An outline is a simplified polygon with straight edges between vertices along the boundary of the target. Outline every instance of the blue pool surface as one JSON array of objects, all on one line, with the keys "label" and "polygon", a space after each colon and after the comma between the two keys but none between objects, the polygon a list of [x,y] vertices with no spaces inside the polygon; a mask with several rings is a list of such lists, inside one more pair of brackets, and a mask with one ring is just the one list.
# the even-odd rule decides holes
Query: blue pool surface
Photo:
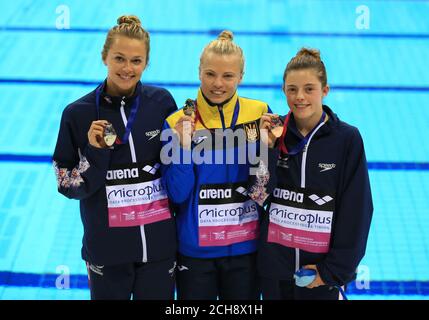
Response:
[{"label": "blue pool surface", "polygon": [[[0,177],[2,184],[0,196],[0,299],[11,300],[17,299],[72,300],[89,299],[85,266],[80,256],[83,229],[80,219],[78,201],[66,199],[57,192],[55,176],[50,160],[55,146],[62,111],[67,105],[93,89],[107,74],[100,55],[106,32],[122,13],[137,14],[151,34],[151,61],[142,78],[142,82],[167,87],[180,107],[188,97],[195,97],[199,82],[198,75],[199,57],[204,46],[225,28],[235,32],[235,40],[244,50],[246,61],[244,80],[239,89],[240,95],[267,101],[274,112],[284,114],[288,111],[281,88],[283,71],[290,58],[303,46],[319,48],[326,66],[331,90],[325,101],[343,120],[359,128],[364,140],[374,203],[374,214],[366,254],[359,267],[358,280],[350,286],[349,298],[359,300],[429,300],[429,142],[427,138],[429,119],[429,73],[427,67],[429,51],[429,1],[365,1],[370,15],[369,30],[355,27],[362,1],[319,0],[293,1],[266,0],[144,1],[82,0],[56,1],[21,0],[0,2],[0,95],[2,99],[0,110]],[[57,24],[63,10],[62,4],[69,10],[70,29],[58,29]],[[59,281],[62,275],[70,278],[69,284]]]}]

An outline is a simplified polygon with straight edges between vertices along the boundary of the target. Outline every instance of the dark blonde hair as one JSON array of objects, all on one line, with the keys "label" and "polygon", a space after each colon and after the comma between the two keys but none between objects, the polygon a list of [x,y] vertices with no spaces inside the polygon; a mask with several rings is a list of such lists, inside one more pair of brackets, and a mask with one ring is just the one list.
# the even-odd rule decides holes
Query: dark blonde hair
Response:
[{"label": "dark blonde hair", "polygon": [[146,66],[149,62],[150,42],[150,38],[149,34],[146,30],[141,27],[141,23],[138,17],[133,15],[122,15],[117,20],[117,25],[110,29],[106,37],[102,52],[102,57],[103,61],[105,60],[112,44],[116,36],[125,36],[132,39],[136,39],[140,40],[144,42],[146,47]]},{"label": "dark blonde hair", "polygon": [[217,39],[212,41],[204,48],[202,53],[200,57],[200,69],[208,53],[215,53],[221,55],[228,55],[235,54],[239,55],[240,59],[240,70],[242,75],[244,71],[244,57],[242,49],[233,41],[233,32],[225,30],[218,35]]},{"label": "dark blonde hair", "polygon": [[325,66],[320,57],[320,51],[316,49],[306,48],[301,48],[296,56],[291,59],[287,65],[283,77],[283,86],[285,82],[287,75],[290,71],[306,69],[312,69],[316,71],[317,76],[321,83],[323,89],[327,84],[327,75],[326,71]]}]

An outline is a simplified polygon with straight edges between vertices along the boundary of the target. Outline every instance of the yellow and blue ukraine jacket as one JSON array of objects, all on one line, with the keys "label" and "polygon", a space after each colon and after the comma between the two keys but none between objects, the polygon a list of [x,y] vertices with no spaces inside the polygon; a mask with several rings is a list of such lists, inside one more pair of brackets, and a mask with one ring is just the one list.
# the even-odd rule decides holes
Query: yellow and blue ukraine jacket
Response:
[{"label": "yellow and blue ukraine jacket", "polygon": [[[197,114],[191,149],[186,151],[177,144],[171,149],[180,155],[171,163],[162,165],[162,177],[169,197],[175,207],[179,246],[179,253],[186,256],[200,258],[212,258],[247,254],[256,251],[259,234],[259,208],[247,195],[249,175],[251,160],[259,150],[259,120],[264,113],[271,112],[268,105],[261,101],[240,97],[235,93],[232,98],[221,106],[208,104],[200,89],[196,100]],[[184,114],[182,108],[168,117],[164,124],[164,129],[172,129]],[[228,221],[228,214],[232,220],[238,216],[245,217],[229,231],[225,234],[222,224],[215,221]],[[233,140],[221,136],[227,131],[236,136]],[[254,224],[254,229],[239,229],[245,223]],[[254,235],[246,237],[242,235],[249,232]],[[204,233],[205,228],[211,232]],[[254,213],[253,218],[249,217]]]}]

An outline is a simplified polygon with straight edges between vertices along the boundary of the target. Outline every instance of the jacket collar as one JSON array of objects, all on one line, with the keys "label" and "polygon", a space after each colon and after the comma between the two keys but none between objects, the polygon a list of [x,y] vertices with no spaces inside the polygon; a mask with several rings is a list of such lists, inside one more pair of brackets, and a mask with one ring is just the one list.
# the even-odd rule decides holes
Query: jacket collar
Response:
[{"label": "jacket collar", "polygon": [[[211,105],[204,96],[200,88],[197,97],[197,106],[198,112],[202,119],[206,127],[210,129],[215,128],[222,128],[222,122],[218,105]],[[222,111],[224,116],[225,126],[229,127],[232,121],[234,110],[237,102],[238,96],[237,90],[233,96],[222,105]]]},{"label": "jacket collar", "polygon": [[123,98],[122,96],[113,96],[106,93],[106,88],[107,78],[102,84],[102,90],[100,96],[100,103],[105,105],[114,106],[112,107],[120,106],[122,100],[124,100],[126,106],[132,103],[139,94],[141,91],[142,85],[141,81],[137,81],[136,87],[132,96]]},{"label": "jacket collar", "polygon": [[[317,133],[318,135],[322,135],[326,133],[329,133],[332,129],[334,127],[338,125],[339,120],[337,116],[327,105],[322,105],[323,109],[328,116],[329,118],[327,122],[319,129]],[[297,130],[296,123],[292,112],[290,117],[290,121],[288,126],[288,130],[296,136],[302,138],[302,136],[298,129]],[[285,117],[281,119],[284,121]]]}]

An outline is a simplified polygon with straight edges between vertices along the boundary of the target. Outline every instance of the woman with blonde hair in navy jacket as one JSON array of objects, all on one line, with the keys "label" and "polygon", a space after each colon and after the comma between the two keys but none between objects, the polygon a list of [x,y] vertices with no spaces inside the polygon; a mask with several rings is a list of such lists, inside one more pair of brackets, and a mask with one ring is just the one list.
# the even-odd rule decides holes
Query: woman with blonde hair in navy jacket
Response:
[{"label": "woman with blonde hair in navy jacket", "polygon": [[102,61],[107,67],[107,78],[97,88],[66,107],[63,113],[55,151],[53,157],[59,192],[68,198],[80,200],[80,212],[84,229],[82,254],[87,266],[91,299],[173,299],[176,256],[176,240],[175,225],[167,195],[161,184],[159,154],[161,147],[159,136],[165,118],[178,108],[168,90],[142,84],[140,79],[149,61],[149,35],[142,27],[139,19],[135,16],[122,16],[118,18],[118,24],[109,30],[102,53]]}]

